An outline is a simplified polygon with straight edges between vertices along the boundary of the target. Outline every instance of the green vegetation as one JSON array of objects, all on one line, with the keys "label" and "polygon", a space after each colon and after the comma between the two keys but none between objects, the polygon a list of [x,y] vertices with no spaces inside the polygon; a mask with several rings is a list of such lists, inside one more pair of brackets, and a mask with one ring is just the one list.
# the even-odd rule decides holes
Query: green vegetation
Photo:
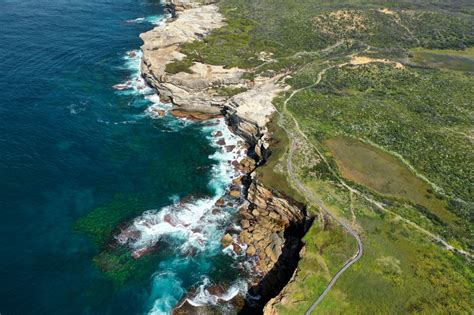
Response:
[{"label": "green vegetation", "polygon": [[474,72],[474,48],[471,48],[463,50],[439,50],[417,49],[413,49],[413,58],[410,60],[417,65],[433,68],[440,68],[458,71],[467,71]]},{"label": "green vegetation", "polygon": [[450,218],[433,202],[422,202],[423,197],[417,198],[408,198],[409,201],[427,208],[441,219],[445,223],[453,225],[450,238],[461,237],[468,244],[470,224],[465,221],[471,219],[472,212],[464,210],[473,202],[472,184],[472,172],[474,160],[469,132],[473,122],[472,116],[466,114],[473,110],[474,91],[471,87],[474,83],[472,76],[458,72],[448,72],[433,70],[397,69],[390,65],[376,63],[353,67],[334,68],[328,71],[317,89],[305,90],[291,100],[290,109],[310,135],[321,141],[342,133],[370,141],[389,151],[394,152],[402,156],[418,171],[441,188],[447,198],[460,201],[458,210],[450,207],[460,218]]},{"label": "green vegetation", "polygon": [[[187,70],[193,61],[229,67],[252,68],[265,63],[259,56],[263,51],[271,55],[275,62],[269,64],[271,69],[282,70],[300,62],[296,59],[284,59],[301,52],[315,52],[336,44],[343,40],[348,42],[353,41],[385,49],[393,49],[397,47],[460,48],[474,44],[474,19],[466,11],[466,6],[460,1],[452,1],[448,3],[437,4],[432,1],[349,1],[336,3],[332,1],[301,1],[281,0],[277,1],[263,0],[221,0],[218,4],[226,17],[227,25],[212,32],[201,41],[196,41],[183,45],[181,51],[188,56],[184,60],[172,64],[166,69],[173,73],[179,69]],[[390,9],[380,10],[385,7]]]},{"label": "green vegetation", "polygon": [[352,255],[356,246],[354,239],[347,235],[342,228],[326,218],[326,219],[314,222],[304,239],[306,246],[304,250],[305,252],[298,266],[300,271],[294,282],[287,288],[288,292],[285,296],[289,301],[288,306],[284,305],[279,305],[277,309],[282,314],[303,314],[311,304],[316,292],[322,292],[333,274],[337,272],[338,267],[342,266]]},{"label": "green vegetation", "polygon": [[[251,20],[234,15],[228,21],[227,25],[212,32],[201,41],[194,41],[184,45],[180,51],[187,55],[187,58],[193,61],[217,65],[223,65],[227,67],[235,67],[248,68],[256,66],[261,63],[257,57],[259,52],[265,50],[272,50],[270,42],[260,40],[252,37],[251,32],[255,30],[256,24]],[[235,11],[228,9],[227,14],[234,14]]]},{"label": "green vegetation", "polygon": [[77,221],[75,225],[76,230],[89,236],[96,244],[99,252],[93,259],[95,266],[105,275],[107,280],[111,283],[113,289],[118,290],[130,284],[145,280],[154,272],[158,256],[154,254],[145,255],[139,259],[134,259],[129,248],[117,245],[114,241],[114,235],[118,234],[120,225],[125,223],[140,214],[147,209],[143,198],[133,197],[126,197],[122,195],[117,195],[113,200],[108,203],[94,209],[85,216]]},{"label": "green vegetation", "polygon": [[430,187],[426,182],[419,178],[408,168],[396,158],[381,150],[352,138],[339,136],[323,142],[334,155],[338,167],[344,177],[350,180],[368,187],[381,194],[411,201],[416,204],[420,205],[424,208],[431,209],[438,222],[452,222],[455,216],[447,210],[447,203],[434,194]]},{"label": "green vegetation", "polygon": [[177,60],[166,65],[165,70],[167,73],[174,74],[181,72],[192,73],[191,69],[190,68],[193,64],[193,60],[186,58],[182,59],[184,60]]},{"label": "green vegetation", "polygon": [[473,275],[472,270],[465,266],[465,260],[441,249],[434,244],[426,241],[410,228],[389,217],[381,219],[374,215],[366,215],[358,216],[358,220],[364,228],[365,234],[365,254],[359,263],[350,269],[320,306],[319,311],[326,314],[332,313],[335,308],[340,313],[350,312],[359,313],[383,313],[387,314],[424,312],[433,313],[469,313],[472,309],[471,303],[473,296],[472,285]]},{"label": "green vegetation", "polygon": [[304,202],[305,199],[290,185],[289,180],[286,174],[286,152],[289,142],[288,137],[283,129],[278,126],[278,116],[274,116],[268,126],[269,130],[272,135],[272,139],[270,144],[271,156],[267,163],[261,167],[257,168],[256,172],[259,180],[267,187],[286,195],[299,202]]},{"label": "green vegetation", "polygon": [[245,92],[247,89],[244,87],[222,87],[224,88],[220,88],[216,91],[218,95],[223,96],[227,96],[231,97],[238,94]]},{"label": "green vegetation", "polygon": [[144,256],[139,259],[134,259],[131,254],[128,248],[118,247],[113,249],[104,251],[94,257],[94,264],[104,273],[108,280],[110,280],[115,289],[120,289],[129,284],[147,280],[153,273],[156,269],[156,265],[159,261],[159,256],[154,253]]},{"label": "green vegetation", "polygon": [[[471,301],[474,297],[473,283],[474,275],[471,263],[427,240],[426,236],[405,223],[389,212],[382,212],[371,203],[341,187],[331,179],[322,179],[318,174],[305,171],[305,162],[311,156],[315,157],[315,152],[307,148],[298,153],[295,161],[299,167],[298,171],[306,186],[317,194],[333,212],[353,222],[353,226],[363,236],[364,252],[361,260],[351,267],[340,279],[318,307],[318,314],[343,314],[347,313],[362,314],[438,313],[469,313],[472,309]],[[332,276],[355,251],[356,247],[353,238],[336,225],[327,219],[315,222],[305,238],[305,253],[299,265],[299,271],[293,282],[284,290],[285,298],[276,308],[280,314],[298,314],[304,312],[321,293]],[[388,208],[394,211],[397,206],[393,205]]]}]

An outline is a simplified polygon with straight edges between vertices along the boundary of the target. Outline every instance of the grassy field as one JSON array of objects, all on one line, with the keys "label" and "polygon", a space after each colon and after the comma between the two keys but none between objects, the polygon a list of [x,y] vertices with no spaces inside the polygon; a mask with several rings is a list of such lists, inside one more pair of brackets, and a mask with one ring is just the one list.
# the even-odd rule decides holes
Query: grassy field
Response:
[{"label": "grassy field", "polygon": [[412,50],[413,56],[409,59],[417,65],[433,68],[438,68],[459,71],[467,71],[474,72],[474,48],[471,48],[463,50],[438,50],[422,49],[418,48]]},{"label": "grassy field", "polygon": [[183,60],[167,65],[167,71],[174,73],[181,71],[188,71],[193,62],[201,62],[229,67],[238,67],[250,69],[264,63],[260,57],[261,51],[270,54],[275,61],[269,66],[275,70],[292,69],[307,58],[287,59],[292,55],[303,52],[317,52],[343,41],[352,41],[388,50],[419,47],[430,48],[453,48],[457,49],[474,44],[474,20],[472,14],[466,13],[469,8],[463,1],[440,2],[423,0],[415,1],[332,1],[252,0],[220,0],[218,3],[227,20],[227,25],[212,32],[201,41],[195,41],[182,46],[181,51],[188,56]]},{"label": "grassy field", "polygon": [[423,180],[419,178],[404,164],[400,160],[377,148],[362,142],[356,139],[342,136],[339,136],[325,141],[324,144],[334,155],[338,167],[343,177],[372,189],[382,195],[410,201],[431,210],[444,222],[452,223],[456,219],[455,215],[447,210],[447,204],[445,200],[438,198],[429,185]]},{"label": "grassy field", "polygon": [[[423,184],[418,180],[409,179],[413,185],[407,187],[407,179],[403,184],[403,176],[409,176],[409,169],[403,172],[399,171],[391,180],[399,183],[398,193],[392,195],[404,198],[424,212],[431,212],[431,218],[446,227],[442,234],[449,239],[460,240],[469,246],[472,217],[473,192],[472,192],[474,157],[470,135],[473,118],[469,113],[474,109],[473,77],[465,73],[434,70],[400,69],[381,63],[330,69],[316,89],[305,90],[292,99],[289,108],[309,135],[317,141],[324,141],[341,134],[355,137],[368,141],[400,156],[431,184]],[[355,147],[341,146],[334,153],[346,161],[343,170],[347,176],[349,167],[354,172],[364,166],[351,156],[357,157],[359,150],[351,151]],[[374,180],[375,164],[366,165],[371,168],[357,178],[348,177],[383,194],[388,192],[368,180]],[[421,193],[400,194],[402,190],[411,191],[414,186],[420,187],[415,190]],[[379,164],[379,173],[391,163]]]}]

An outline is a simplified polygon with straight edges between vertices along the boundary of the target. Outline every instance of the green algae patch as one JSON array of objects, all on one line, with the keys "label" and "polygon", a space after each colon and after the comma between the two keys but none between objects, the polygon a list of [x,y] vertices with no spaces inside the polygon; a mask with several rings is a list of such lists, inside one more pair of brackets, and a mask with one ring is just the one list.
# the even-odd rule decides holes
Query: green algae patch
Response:
[{"label": "green algae patch", "polygon": [[380,194],[406,200],[416,205],[420,205],[433,213],[435,221],[451,223],[456,217],[447,210],[447,203],[443,200],[438,199],[429,185],[424,181],[415,175],[408,167],[395,157],[375,147],[353,138],[342,136],[338,136],[325,141],[324,143],[330,150],[333,154],[339,169],[343,176],[350,180],[363,185],[375,191]]},{"label": "green algae patch", "polygon": [[439,50],[417,49],[412,50],[413,55],[411,59],[416,65],[424,66],[432,68],[438,68],[459,71],[474,72],[474,49],[473,47],[463,50]]},{"label": "green algae patch", "polygon": [[102,247],[113,238],[113,234],[120,224],[131,219],[135,216],[140,214],[146,209],[144,203],[140,199],[131,197],[124,197],[123,195],[119,194],[110,202],[94,209],[85,216],[76,222],[74,228],[78,231],[88,235],[98,247]]},{"label": "green algae patch", "polygon": [[121,247],[110,250],[104,251],[94,257],[93,261],[100,271],[103,272],[107,279],[111,281],[115,289],[120,289],[127,285],[140,282],[148,279],[155,271],[161,257],[153,252],[138,259],[133,258],[129,249]]}]

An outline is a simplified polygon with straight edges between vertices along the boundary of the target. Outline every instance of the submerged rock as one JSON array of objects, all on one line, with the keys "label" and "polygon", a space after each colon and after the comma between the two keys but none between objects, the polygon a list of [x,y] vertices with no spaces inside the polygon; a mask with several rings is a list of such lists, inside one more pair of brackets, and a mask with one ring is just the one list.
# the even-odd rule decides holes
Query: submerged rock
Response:
[{"label": "submerged rock", "polygon": [[225,200],[222,198],[220,198],[220,199],[216,201],[215,206],[219,207],[223,207],[225,204]]}]

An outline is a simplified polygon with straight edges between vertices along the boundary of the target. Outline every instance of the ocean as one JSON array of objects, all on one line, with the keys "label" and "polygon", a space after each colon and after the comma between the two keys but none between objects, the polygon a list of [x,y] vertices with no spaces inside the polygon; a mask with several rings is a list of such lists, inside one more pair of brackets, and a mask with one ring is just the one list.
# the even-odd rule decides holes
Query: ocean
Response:
[{"label": "ocean", "polygon": [[[0,70],[0,283],[0,314],[168,314],[191,291],[195,293],[190,301],[193,305],[215,304],[247,291],[242,269],[246,259],[222,247],[221,238],[234,220],[237,201],[225,199],[225,206],[215,206],[238,173],[229,162],[239,158],[238,139],[229,132],[223,120],[196,122],[178,120],[166,114],[162,118],[156,111],[169,109],[169,105],[161,103],[153,90],[145,86],[139,71],[141,42],[139,34],[159,24],[164,16],[162,5],[156,0],[34,0],[0,0]],[[213,296],[206,288],[216,284],[224,286],[226,291]],[[215,143],[218,137],[224,137],[227,145],[236,145],[236,149],[225,150]]]}]

